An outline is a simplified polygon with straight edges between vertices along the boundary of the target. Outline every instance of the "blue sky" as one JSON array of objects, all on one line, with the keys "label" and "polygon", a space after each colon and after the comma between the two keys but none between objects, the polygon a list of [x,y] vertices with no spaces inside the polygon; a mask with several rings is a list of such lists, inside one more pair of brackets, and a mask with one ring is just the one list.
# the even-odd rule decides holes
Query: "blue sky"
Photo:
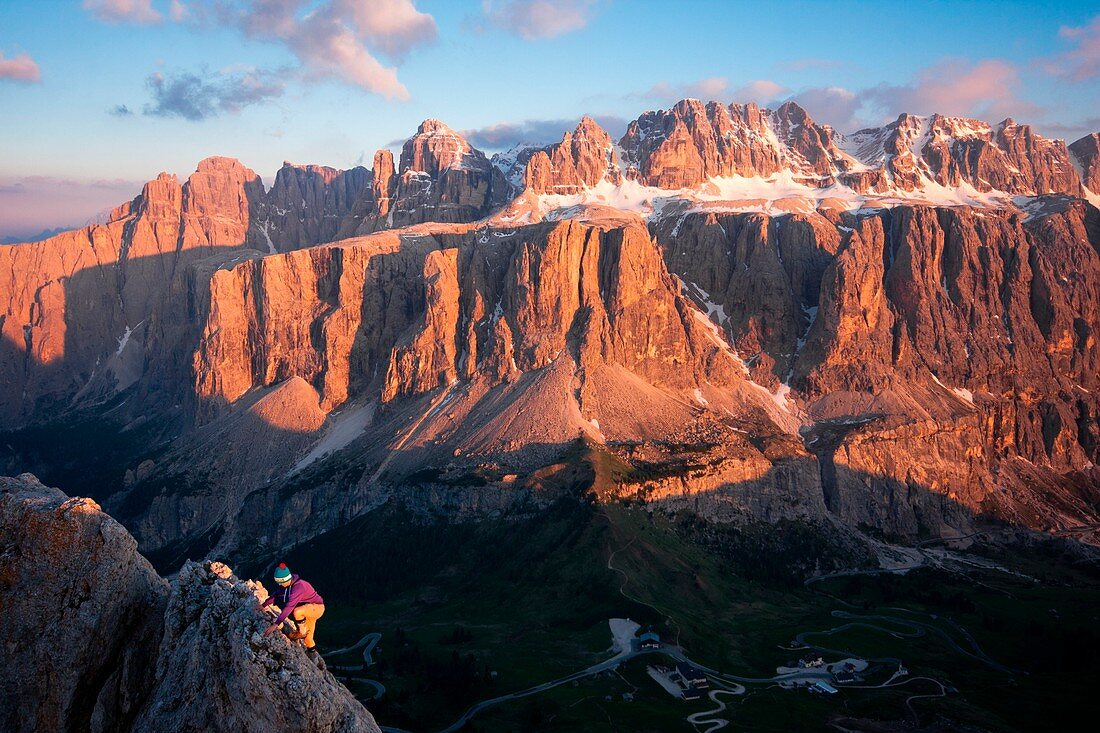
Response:
[{"label": "blue sky", "polygon": [[270,181],[283,160],[346,167],[370,162],[374,150],[407,137],[425,117],[439,117],[483,148],[501,147],[525,136],[546,142],[588,112],[613,129],[647,109],[667,106],[684,96],[775,104],[793,97],[815,117],[846,132],[908,112],[976,115],[995,122],[1007,116],[1035,124],[1042,133],[1071,140],[1100,128],[1100,7],[1094,2],[743,2],[587,0],[3,0],[0,4],[0,100],[4,121],[0,145],[0,236],[28,236],[46,227],[78,225],[101,209],[128,199],[162,169],[185,176],[208,154],[235,156]]}]

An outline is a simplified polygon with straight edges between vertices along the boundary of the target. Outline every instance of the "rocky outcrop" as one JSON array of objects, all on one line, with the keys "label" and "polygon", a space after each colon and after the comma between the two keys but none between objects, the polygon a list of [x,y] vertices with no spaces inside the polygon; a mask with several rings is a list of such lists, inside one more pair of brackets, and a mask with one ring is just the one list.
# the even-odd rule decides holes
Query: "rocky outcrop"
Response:
[{"label": "rocky outcrop", "polygon": [[[457,378],[469,379],[478,374],[499,382],[513,373],[543,369],[561,354],[570,354],[582,370],[613,362],[656,383],[681,388],[709,379],[716,384],[728,383],[734,370],[715,356],[724,346],[714,341],[685,300],[679,296],[647,231],[641,226],[606,229],[570,221],[508,230],[447,230],[411,238],[378,235],[362,242],[309,250],[253,261],[216,273],[212,281],[209,321],[195,358],[198,396],[211,401],[229,404],[254,387],[269,385],[295,375],[318,385],[323,405],[332,407],[368,385],[356,375],[379,374],[381,400],[433,390]],[[348,369],[348,351],[357,368]]]},{"label": "rocky outcrop", "polygon": [[316,733],[378,733],[376,721],[330,673],[319,670],[299,646],[280,634],[266,637],[261,633],[270,620],[255,609],[268,595],[259,583],[239,581],[223,563],[186,563],[169,586],[137,551],[135,539],[90,499],[70,498],[27,475],[0,479],[0,609],[5,619],[0,631],[0,664],[17,671],[7,686],[7,702],[0,711],[0,725],[6,731],[152,731],[175,730],[243,731],[295,730]]},{"label": "rocky outcrop", "polygon": [[790,169],[796,178],[827,186],[835,170],[849,167],[848,157],[834,145],[832,129],[815,123],[805,111],[793,102],[786,103],[776,112],[761,109],[753,103],[724,105],[716,102],[704,103],[698,100],[683,100],[668,110],[647,112],[631,123],[620,142],[628,177],[650,186],[670,189],[695,188],[713,177],[768,177],[783,169]]},{"label": "rocky outcrop", "polygon": [[616,186],[622,179],[619,164],[611,138],[592,118],[584,116],[573,132],[565,134],[561,142],[532,153],[528,159],[524,174],[524,186],[535,193],[572,194],[596,185],[605,179]]},{"label": "rocky outcrop", "polygon": [[1029,127],[1007,119],[994,127],[978,120],[936,115],[927,118],[905,113],[885,127],[865,129],[846,137],[815,121],[798,105],[790,101],[773,111],[745,105],[683,100],[669,109],[647,112],[631,123],[620,143],[627,176],[647,185],[668,189],[698,188],[714,177],[767,177],[788,170],[795,181],[814,187],[826,187],[839,182],[859,193],[914,192],[936,185],[947,187],[967,185],[980,192],[995,190],[1027,196],[1055,193],[1081,196],[1081,180],[1071,163],[1064,141],[1043,139]]},{"label": "rocky outcrop", "polygon": [[934,115],[927,117],[904,114],[885,127],[862,130],[844,139],[841,146],[867,168],[840,177],[841,181],[861,192],[887,190],[892,187],[905,191],[924,189],[929,181],[948,188],[967,184],[980,192],[995,190],[1024,195],[1058,193],[1081,196],[1081,181],[1070,162],[1069,152],[1062,140],[1048,140],[1035,133],[1031,127],[1006,119],[994,127],[980,120]]},{"label": "rocky outcrop", "polygon": [[374,185],[362,192],[351,213],[341,225],[341,235],[347,237],[427,222],[462,223],[481,219],[510,199],[513,191],[501,172],[493,166],[482,152],[473,147],[460,135],[439,120],[429,119],[420,124],[416,133],[403,144],[396,174],[391,153],[381,149],[375,156]]},{"label": "rocky outcrop", "polygon": [[256,245],[266,245],[262,251],[272,252],[292,250],[336,240],[343,221],[351,212],[361,192],[373,184],[372,172],[359,166],[345,171],[317,165],[298,166],[285,162],[276,176],[272,189],[267,192],[259,218],[258,234],[252,236]]},{"label": "rocky outcrop", "polygon": [[268,594],[258,582],[238,580],[222,563],[200,564],[188,561],[175,578],[165,614],[164,635],[157,664],[154,690],[132,729],[136,733],[152,733],[165,730],[254,731],[292,730],[313,733],[378,733],[379,729],[370,713],[329,673],[318,670],[299,646],[278,633],[266,638],[262,633],[269,620],[254,609]]},{"label": "rocky outcrop", "polygon": [[1083,185],[1094,193],[1100,192],[1100,133],[1093,133],[1076,141],[1068,147],[1078,164]]},{"label": "rocky outcrop", "polygon": [[168,586],[138,552],[134,538],[90,499],[68,498],[61,491],[43,486],[29,473],[16,478],[0,477],[0,613],[5,621],[0,626],[0,662],[7,671],[6,702],[0,709],[0,729],[14,733],[37,731],[128,731],[152,688]]},{"label": "rocky outcrop", "polygon": [[172,175],[163,174],[146,185],[139,197],[113,211],[110,221],[30,244],[0,248],[0,332],[0,379],[7,387],[0,398],[0,427],[17,425],[57,413],[81,399],[90,401],[132,385],[141,374],[146,338],[154,311],[163,307],[166,292],[174,280],[184,276],[190,265],[221,250],[245,246],[263,190],[258,176],[235,160],[214,157],[201,162],[195,172],[182,187]]}]

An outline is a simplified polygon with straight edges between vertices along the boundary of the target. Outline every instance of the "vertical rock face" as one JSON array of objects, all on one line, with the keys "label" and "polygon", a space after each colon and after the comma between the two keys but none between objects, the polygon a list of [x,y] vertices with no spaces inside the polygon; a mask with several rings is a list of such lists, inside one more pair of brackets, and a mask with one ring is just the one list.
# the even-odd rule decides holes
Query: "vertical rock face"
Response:
[{"label": "vertical rock face", "polygon": [[1100,133],[1094,133],[1077,140],[1068,147],[1077,162],[1081,172],[1082,183],[1093,193],[1100,191]]},{"label": "vertical rock face", "polygon": [[255,609],[268,595],[259,583],[239,581],[222,563],[185,563],[170,587],[138,552],[134,538],[90,499],[70,498],[25,474],[17,478],[0,477],[0,607],[0,661],[9,671],[5,705],[0,706],[0,724],[4,731],[85,731],[118,733],[175,730],[240,731],[292,730],[313,733],[378,733],[374,719],[330,673],[320,671],[299,646],[279,634],[266,637],[261,634],[269,620]]},{"label": "vertical rock face", "polygon": [[[787,383],[805,398],[808,417],[824,430],[834,421],[868,424],[836,441],[835,461],[851,470],[931,491],[973,511],[987,510],[1005,517],[1025,517],[1035,526],[1061,526],[1075,511],[1093,515],[1076,485],[1097,480],[1100,353],[1095,335],[1100,323],[1100,220],[1095,209],[1078,200],[1031,222],[1016,212],[978,212],[967,208],[897,207],[878,216],[850,217],[837,229],[820,216],[791,215],[772,221],[760,214],[722,215],[702,213],[654,227],[671,270],[685,279],[685,291],[722,324],[739,352],[746,355],[754,379],[761,384]],[[1026,495],[1029,509],[1023,512],[1011,495]],[[992,491],[996,485],[1013,487],[1009,492]]]},{"label": "vertical rock face", "polygon": [[352,211],[361,191],[369,188],[373,182],[372,172],[360,166],[343,172],[323,165],[297,166],[285,162],[276,176],[274,184],[265,197],[258,234],[255,238],[257,248],[264,244],[263,251],[287,251],[335,240],[342,222]]},{"label": "vertical rock face", "polygon": [[724,345],[715,344],[675,286],[646,230],[641,225],[607,230],[571,221],[507,230],[442,233],[393,248],[395,238],[386,236],[340,247],[319,248],[243,264],[217,273],[211,281],[210,315],[196,355],[197,394],[220,405],[233,402],[250,389],[298,375],[319,386],[325,406],[339,404],[356,388],[365,389],[372,373],[382,375],[381,400],[421,393],[476,374],[494,381],[546,367],[561,354],[570,354],[582,370],[613,362],[657,384],[686,388],[707,379],[719,384],[733,380],[732,362],[715,358]]},{"label": "vertical rock face", "polygon": [[180,241],[181,249],[233,245],[246,241],[251,221],[264,196],[263,185],[258,175],[233,158],[213,157],[200,162],[195,172],[189,178],[183,192],[184,201],[181,224]]},{"label": "vertical rock face", "polygon": [[68,497],[39,483],[32,475],[25,474],[17,478],[0,477],[0,609],[0,662],[6,670],[5,703],[0,709],[0,727],[5,731],[127,731],[152,688],[168,586],[137,551],[137,544],[121,525],[100,511],[94,500]]},{"label": "vertical rock face", "polygon": [[[934,115],[926,118],[904,113],[888,126],[863,130],[846,137],[813,120],[806,111],[791,101],[772,112],[752,105],[707,103],[685,99],[668,110],[647,112],[631,123],[621,142],[627,176],[647,185],[668,189],[696,188],[712,177],[767,177],[788,170],[796,181],[819,188],[839,182],[859,193],[922,190],[933,184],[950,187],[966,184],[979,191],[997,190],[1026,196],[1056,193],[1080,196],[1080,179],[1070,162],[1069,153],[1063,141],[1046,139],[1009,119],[994,127],[978,120]],[[544,162],[538,161],[532,180],[544,187]]]},{"label": "vertical rock face", "polygon": [[738,353],[752,356],[749,366],[754,380],[774,390],[793,367],[800,341],[804,340],[817,308],[822,277],[841,245],[841,236],[837,228],[820,214],[793,214],[775,218],[762,214],[712,214],[708,213],[661,221],[653,226],[656,239],[661,243],[669,270],[684,279],[684,290],[729,334]]},{"label": "vertical rock face", "polygon": [[416,134],[405,142],[400,157],[400,170],[397,180],[392,212],[392,226],[398,227],[427,221],[448,222],[468,222],[480,218],[489,212],[493,181],[493,169],[486,156],[439,120],[429,119],[421,124]]},{"label": "vertical rock face", "polygon": [[8,387],[0,398],[0,426],[17,425],[37,415],[54,413],[71,404],[75,395],[89,398],[133,383],[141,369],[145,339],[153,311],[160,306],[172,282],[194,262],[224,249],[245,246],[255,211],[264,193],[258,176],[235,160],[215,157],[204,161],[182,187],[172,175],[162,174],[145,186],[141,195],[113,212],[111,221],[30,244],[0,248],[0,278],[7,280],[0,294],[0,379]]}]

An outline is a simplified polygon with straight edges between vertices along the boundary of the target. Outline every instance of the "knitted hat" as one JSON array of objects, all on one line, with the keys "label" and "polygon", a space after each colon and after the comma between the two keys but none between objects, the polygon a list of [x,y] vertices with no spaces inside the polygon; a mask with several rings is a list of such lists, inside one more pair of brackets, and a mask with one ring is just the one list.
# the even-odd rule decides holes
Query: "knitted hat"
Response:
[{"label": "knitted hat", "polygon": [[274,577],[275,581],[280,583],[288,581],[291,579],[291,573],[285,563],[280,563],[274,573]]}]

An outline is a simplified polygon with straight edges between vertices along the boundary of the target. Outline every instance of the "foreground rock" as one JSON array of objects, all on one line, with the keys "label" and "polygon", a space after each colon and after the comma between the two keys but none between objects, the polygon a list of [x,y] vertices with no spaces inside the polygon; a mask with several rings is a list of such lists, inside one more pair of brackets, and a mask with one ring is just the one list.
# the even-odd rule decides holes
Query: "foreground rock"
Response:
[{"label": "foreground rock", "polygon": [[8,671],[4,703],[0,708],[0,731],[104,731],[127,730],[150,691],[169,586],[137,551],[137,542],[91,499],[69,498],[60,491],[43,486],[33,475],[25,474],[17,478],[0,477],[0,666]]},{"label": "foreground rock", "polygon": [[319,733],[371,733],[379,730],[371,715],[331,674],[318,670],[306,657],[303,649],[278,633],[267,638],[262,633],[268,621],[253,610],[257,602],[268,596],[260,583],[236,579],[229,568],[219,563],[204,565],[188,561],[173,584],[165,618],[162,651],[157,663],[155,691],[132,730],[152,733],[168,730],[237,731],[309,731]]},{"label": "foreground rock", "polygon": [[19,672],[8,679],[5,704],[0,709],[0,731],[304,731],[312,733],[371,733],[379,730],[369,712],[329,673],[318,670],[301,649],[279,634],[263,637],[266,620],[253,609],[267,594],[256,581],[241,582],[220,562],[204,566],[188,561],[170,587],[138,552],[135,540],[91,499],[67,498],[61,491],[43,486],[33,475],[15,478],[0,477],[0,553],[0,666]]}]

